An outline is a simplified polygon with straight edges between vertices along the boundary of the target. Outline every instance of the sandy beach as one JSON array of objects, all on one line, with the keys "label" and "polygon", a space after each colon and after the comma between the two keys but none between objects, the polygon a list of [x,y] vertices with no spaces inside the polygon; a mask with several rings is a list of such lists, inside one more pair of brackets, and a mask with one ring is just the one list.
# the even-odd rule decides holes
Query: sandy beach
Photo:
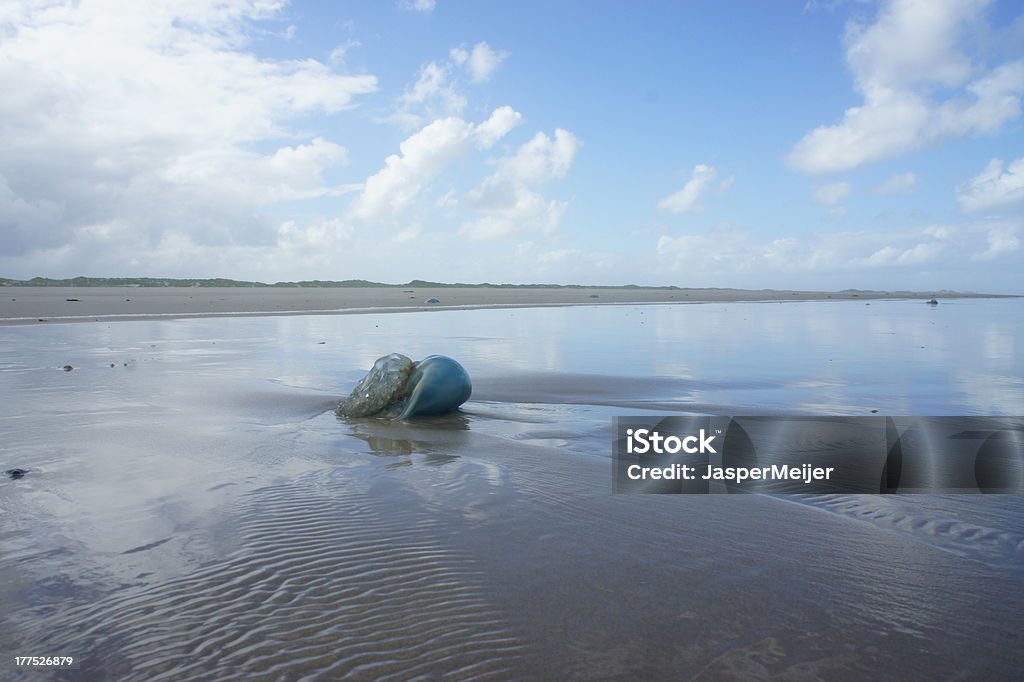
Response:
[{"label": "sandy beach", "polygon": [[[556,293],[590,303],[588,291],[551,292],[546,308],[443,310],[422,314],[200,316],[184,319],[109,317],[126,323],[12,324],[0,328],[1,471],[21,469],[24,475],[1,477],[0,650],[10,657],[46,652],[75,657],[79,670],[48,670],[40,679],[406,679],[446,674],[459,679],[828,679],[925,678],[1006,679],[1020,669],[1010,623],[1019,617],[1024,525],[1020,495],[619,495],[612,490],[611,429],[615,417],[653,414],[1020,415],[1020,356],[1013,341],[1024,334],[1020,300],[810,301],[794,304],[708,302],[702,305],[552,305]],[[473,379],[473,397],[456,413],[407,421],[338,417],[333,409],[378,357],[393,351],[418,359],[438,352],[459,359]],[[47,300],[53,309],[103,310],[93,300],[160,311],[176,297],[259,311],[259,301],[291,305],[306,297],[343,303],[389,296],[400,311],[402,290],[17,290],[10,305]],[[550,292],[444,289],[411,295],[475,301],[510,293],[526,306]],[[24,678],[9,665],[0,680]]]},{"label": "sandy beach", "polygon": [[529,287],[359,288],[240,288],[34,287],[0,287],[0,325],[53,322],[100,321],[246,315],[336,314],[415,311],[429,309],[464,309],[582,305],[694,303],[713,303],[748,301],[785,301],[986,298],[985,294],[938,291],[821,291],[714,289]]}]

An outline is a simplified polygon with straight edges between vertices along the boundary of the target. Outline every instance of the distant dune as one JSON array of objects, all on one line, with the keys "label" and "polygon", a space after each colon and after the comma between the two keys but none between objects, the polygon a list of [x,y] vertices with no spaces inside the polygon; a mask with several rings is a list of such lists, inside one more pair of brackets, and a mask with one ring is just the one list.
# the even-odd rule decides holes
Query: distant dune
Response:
[{"label": "distant dune", "polygon": [[837,292],[817,291],[716,289],[623,286],[607,287],[518,285],[448,285],[415,281],[402,285],[354,283],[293,283],[277,285],[237,282],[225,287],[212,284],[231,280],[111,280],[76,278],[73,285],[56,286],[41,284],[39,279],[13,286],[0,286],[0,324],[36,324],[46,322],[113,321],[130,319],[254,315],[344,314],[487,308],[513,308],[581,305],[672,304],[805,301],[865,301],[891,299],[948,299],[997,297],[983,294],[942,291],[915,292],[846,290]]}]

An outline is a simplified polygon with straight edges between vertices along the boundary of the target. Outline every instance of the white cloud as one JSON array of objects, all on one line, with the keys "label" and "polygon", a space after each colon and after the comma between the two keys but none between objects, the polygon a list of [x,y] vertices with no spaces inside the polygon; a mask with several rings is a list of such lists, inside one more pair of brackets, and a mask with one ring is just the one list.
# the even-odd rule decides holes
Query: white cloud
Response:
[{"label": "white cloud", "polygon": [[448,116],[461,116],[468,103],[468,99],[458,91],[457,83],[451,79],[449,65],[430,62],[421,67],[417,80],[398,98],[398,110],[385,119],[398,124],[406,130],[414,130],[423,126],[429,121]]},{"label": "white cloud", "polygon": [[1010,205],[1024,200],[1024,157],[1011,162],[1004,168],[1004,162],[999,159],[992,159],[981,173],[957,188],[956,197],[963,208],[968,211],[985,210]]},{"label": "white cloud", "polygon": [[432,12],[436,6],[436,0],[399,0],[399,7],[406,10],[427,13]]},{"label": "white cloud", "polygon": [[921,231],[925,234],[940,240],[947,240],[953,237],[957,233],[954,229],[948,226],[929,226]]},{"label": "white cloud", "polygon": [[818,203],[827,206],[835,206],[847,198],[850,194],[852,190],[850,184],[846,182],[840,182],[817,187],[813,193],[814,200]]},{"label": "white cloud", "polygon": [[890,177],[873,190],[875,194],[884,195],[892,195],[907,194],[912,192],[916,186],[917,182],[917,177],[915,173],[911,172],[894,175]]},{"label": "white cloud", "polygon": [[235,148],[202,150],[179,156],[157,174],[177,192],[185,191],[193,197],[204,196],[212,202],[219,200],[223,203],[257,206],[284,201],[306,199],[329,195],[340,195],[353,190],[351,186],[329,187],[323,183],[322,174],[326,169],[346,163],[347,153],[344,147],[318,137],[309,144],[281,147],[272,154],[264,155]]},{"label": "white cloud", "polygon": [[353,49],[360,47],[361,45],[360,41],[350,39],[343,43],[334,47],[331,51],[328,58],[331,64],[340,65],[344,65],[348,52]]},{"label": "white cloud", "polygon": [[[104,3],[15,3],[0,14],[0,149],[0,231],[3,254],[16,255],[41,250],[88,265],[96,249],[113,235],[138,234],[146,246],[169,244],[274,243],[277,227],[254,212],[274,202],[343,193],[346,188],[325,186],[322,173],[345,162],[345,147],[325,138],[309,139],[292,128],[294,120],[314,114],[335,113],[352,107],[357,96],[377,90],[373,75],[345,75],[318,61],[259,58],[247,48],[254,22],[278,16],[283,2],[244,0],[237,2],[120,3],[115,9]],[[64,243],[61,254],[49,249]]]},{"label": "white cloud", "polygon": [[407,89],[400,99],[403,103],[412,104],[424,103],[428,98],[438,95],[446,86],[447,73],[445,69],[434,62],[430,62],[422,67],[417,80],[411,88]]},{"label": "white cloud", "polygon": [[494,50],[485,42],[480,42],[475,45],[469,54],[466,63],[473,81],[479,83],[488,81],[493,73],[508,56],[507,52]]},{"label": "white cloud", "polygon": [[339,219],[319,219],[311,222],[302,229],[293,220],[286,221],[278,227],[278,245],[283,249],[285,253],[304,252],[314,253],[321,250],[335,248],[351,239],[354,231],[352,226]]},{"label": "white cloud", "polygon": [[975,260],[991,260],[1016,250],[1019,246],[1019,225],[1003,223],[999,225],[971,224],[891,231],[869,230],[806,234],[761,241],[751,233],[726,226],[701,234],[664,235],[657,241],[656,252],[659,263],[667,269],[735,282],[739,276],[749,275],[755,281],[785,273],[813,273],[820,278],[830,277],[837,273],[855,273],[885,269],[889,271],[949,273],[963,268],[965,253],[976,253]]},{"label": "white cloud", "polygon": [[460,118],[452,117],[436,120],[400,143],[400,153],[387,157],[383,168],[367,180],[361,193],[351,207],[352,215],[360,219],[374,221],[389,218],[401,212],[419,195],[422,190],[456,160],[475,149],[488,149],[521,122],[522,116],[508,106],[496,109],[487,120],[477,125],[470,124]]},{"label": "white cloud", "polygon": [[397,111],[385,119],[399,124],[409,130],[421,127],[428,121],[447,116],[461,116],[468,103],[467,97],[461,92],[459,74],[463,71],[467,72],[472,82],[479,83],[489,80],[494,71],[509,54],[494,50],[485,42],[479,42],[470,51],[462,47],[451,48],[448,60],[440,62],[431,61],[421,68],[416,81],[399,97]]},{"label": "white cloud", "polygon": [[489,118],[478,125],[475,132],[479,145],[485,150],[492,146],[522,122],[522,115],[508,106],[502,106],[495,110]]},{"label": "white cloud", "polygon": [[860,262],[870,266],[909,265],[924,263],[931,261],[946,247],[942,243],[919,243],[909,248],[904,248],[889,246],[882,247]]},{"label": "white cloud", "polygon": [[684,184],[683,188],[673,194],[662,199],[658,204],[659,209],[675,214],[690,212],[703,212],[703,207],[698,202],[711,186],[717,175],[716,171],[713,167],[698,163],[694,168],[690,179]]},{"label": "white cloud", "polygon": [[723,267],[731,271],[742,271],[748,269],[756,257],[749,244],[747,234],[739,230],[725,229],[702,234],[682,235],[677,236],[665,235],[659,238],[656,247],[656,253],[663,263],[673,270],[709,273]]},{"label": "white cloud", "polygon": [[518,148],[516,153],[500,160],[494,173],[467,194],[465,200],[467,205],[484,215],[463,225],[459,232],[476,240],[488,240],[506,237],[523,228],[536,226],[549,231],[558,227],[568,203],[547,199],[534,189],[538,185],[565,177],[583,143],[569,131],[556,129],[553,139],[540,131],[529,141]]},{"label": "white cloud", "polygon": [[[848,25],[846,58],[855,78],[855,88],[864,98],[864,104],[847,109],[840,124],[820,126],[807,134],[793,147],[788,160],[798,170],[815,173],[849,170],[864,164],[915,150],[950,137],[993,133],[1021,114],[1020,96],[1024,93],[1024,60],[1009,62],[986,73],[973,64],[963,47],[981,48],[970,27],[980,23],[989,0],[890,0],[879,12],[875,23],[869,26]],[[934,92],[953,91],[947,99],[936,99]]]},{"label": "white cloud", "polygon": [[980,20],[980,11],[989,4],[989,0],[891,0],[882,7],[874,24],[865,27],[852,22],[847,28],[847,59],[861,87],[867,88],[874,84],[890,87],[912,86],[922,82],[952,87],[962,85],[971,75],[971,63],[958,44],[966,24]]},{"label": "white cloud", "polygon": [[978,261],[990,261],[1017,250],[1020,246],[1020,241],[1018,237],[1019,230],[1018,226],[1003,226],[992,228],[987,234],[987,248],[982,252],[975,254],[971,259]]}]

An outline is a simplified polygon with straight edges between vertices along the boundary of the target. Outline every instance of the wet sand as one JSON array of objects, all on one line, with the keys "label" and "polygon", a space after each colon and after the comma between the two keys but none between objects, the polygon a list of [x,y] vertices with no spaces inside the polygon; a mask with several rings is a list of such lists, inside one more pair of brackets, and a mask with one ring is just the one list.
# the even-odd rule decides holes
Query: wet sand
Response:
[{"label": "wet sand", "polygon": [[[9,326],[0,329],[0,470],[23,466],[29,474],[0,484],[0,655],[75,655],[80,669],[39,672],[39,680],[426,679],[1011,679],[1020,669],[1014,626],[1022,609],[1024,526],[1021,496],[692,496],[611,494],[610,426],[613,415],[670,411],[674,413],[1019,414],[1024,301],[837,303],[577,306],[399,315],[321,315]],[[439,351],[460,359],[474,379],[474,395],[459,413],[407,422],[337,418],[331,409],[381,353],[398,350],[417,358]],[[0,680],[26,678],[10,664],[0,667]]]},{"label": "wet sand", "polygon": [[115,320],[203,317],[213,316],[331,314],[414,311],[428,309],[463,309],[618,304],[710,303],[714,302],[847,300],[985,298],[985,294],[947,292],[861,291],[846,290],[838,292],[785,290],[537,287],[521,288],[479,287],[411,288],[240,288],[28,287],[0,287],[0,324],[36,324],[40,322],[111,321]]}]

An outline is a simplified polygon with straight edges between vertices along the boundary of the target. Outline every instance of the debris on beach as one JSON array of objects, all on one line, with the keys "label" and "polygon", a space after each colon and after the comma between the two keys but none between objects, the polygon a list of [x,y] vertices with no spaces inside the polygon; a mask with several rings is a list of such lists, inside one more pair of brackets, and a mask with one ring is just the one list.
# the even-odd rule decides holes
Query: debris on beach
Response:
[{"label": "debris on beach", "polygon": [[350,395],[337,405],[336,414],[340,417],[382,417],[392,419],[406,419],[410,417],[442,414],[456,409],[469,399],[472,389],[469,375],[457,361],[443,355],[430,355],[417,363],[397,352],[378,359],[365,377],[360,380]]}]

